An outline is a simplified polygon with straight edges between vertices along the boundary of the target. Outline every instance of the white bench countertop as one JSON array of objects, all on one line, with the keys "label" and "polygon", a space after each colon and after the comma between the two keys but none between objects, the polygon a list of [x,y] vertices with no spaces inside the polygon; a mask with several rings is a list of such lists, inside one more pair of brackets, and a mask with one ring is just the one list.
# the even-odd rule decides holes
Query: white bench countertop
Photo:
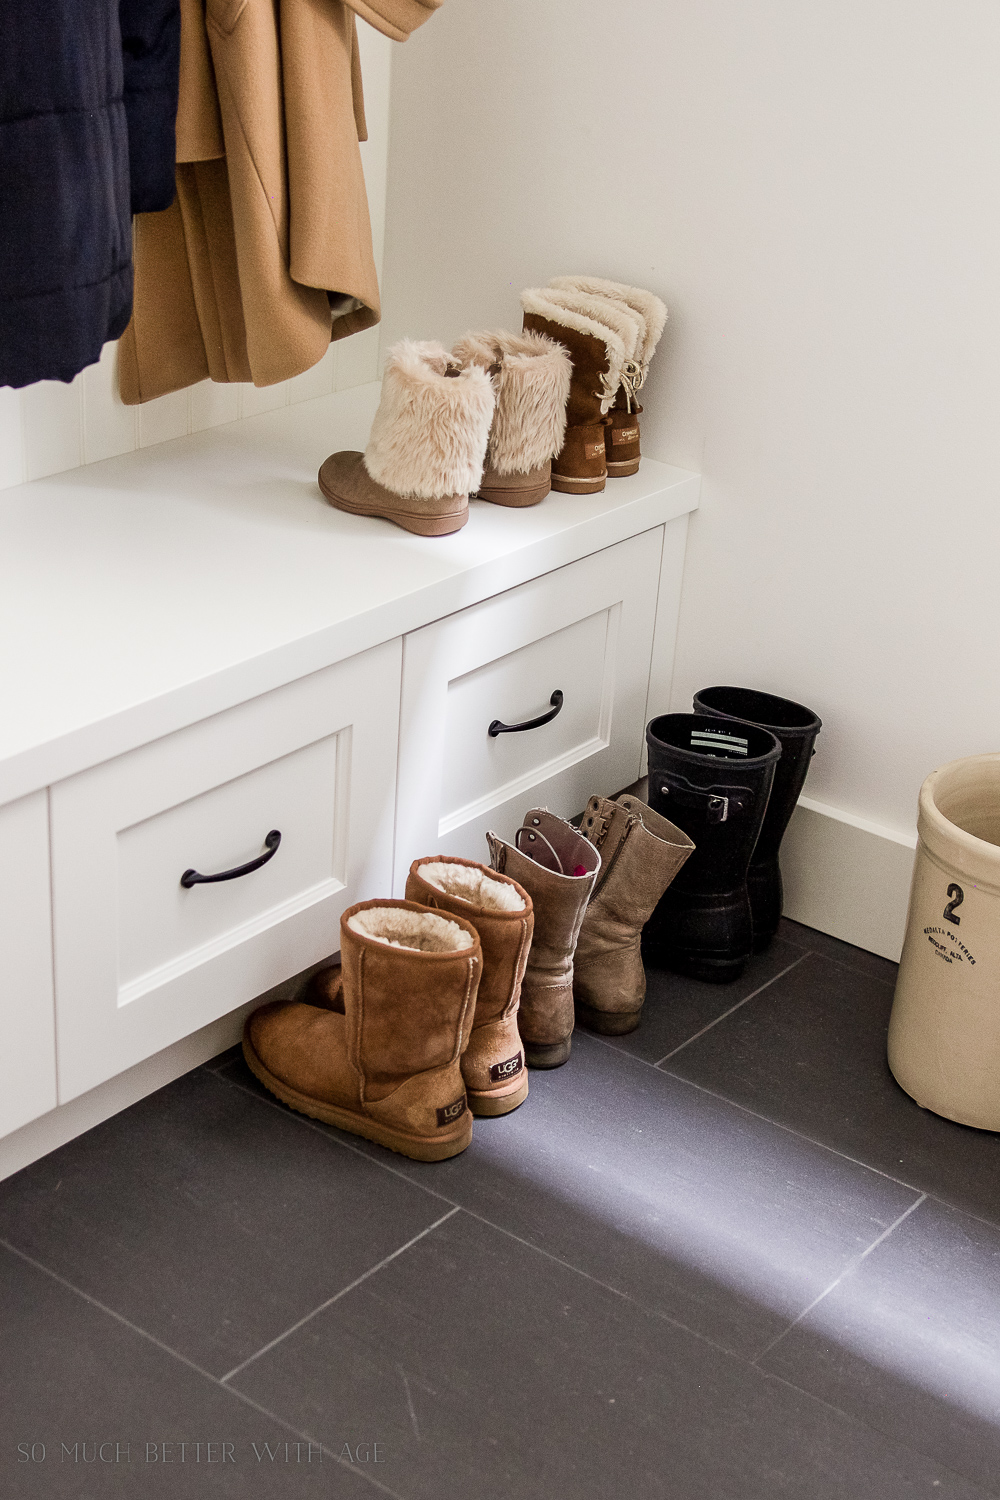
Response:
[{"label": "white bench countertop", "polygon": [[325,504],[315,481],[319,465],[331,450],[364,447],[380,388],[372,384],[237,422],[0,492],[0,804],[695,509],[700,479],[689,472],[644,458],[638,475],[608,482],[605,492],[590,496],[549,495],[538,507],[514,510],[472,501],[468,526],[447,538],[418,538],[387,522],[349,516]]}]

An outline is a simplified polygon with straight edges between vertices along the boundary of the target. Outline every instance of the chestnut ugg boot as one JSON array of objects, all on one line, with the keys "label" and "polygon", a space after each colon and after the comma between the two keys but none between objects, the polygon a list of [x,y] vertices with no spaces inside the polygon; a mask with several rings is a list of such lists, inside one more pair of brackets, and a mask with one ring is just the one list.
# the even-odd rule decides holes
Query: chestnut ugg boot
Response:
[{"label": "chestnut ugg boot", "polygon": [[625,793],[614,801],[596,796],[589,801],[579,829],[601,853],[601,871],[583,919],[574,962],[574,991],[577,1021],[600,1034],[619,1035],[637,1028],[646,991],[646,979],[640,953],[641,932],[661,897],[695,847],[687,834],[635,797]]},{"label": "chestnut ugg boot", "polygon": [[528,1080],[517,1020],[521,988],[533,932],[533,908],[530,896],[517,882],[478,863],[450,856],[434,856],[414,861],[408,875],[405,892],[407,899],[467,919],[478,932],[482,948],[483,964],[469,1044],[462,1057],[462,1071],[471,1112],[475,1116],[499,1116],[513,1111],[528,1095]]},{"label": "chestnut ugg boot", "polygon": [[573,986],[574,956],[583,916],[602,862],[597,848],[566,822],[542,808],[528,811],[512,845],[487,832],[492,868],[513,878],[531,896],[534,912],[534,932],[522,988],[518,1024],[529,1068],[550,1068],[562,1065],[570,1056],[574,1019]]},{"label": "chestnut ugg boot", "polygon": [[569,352],[573,367],[567,409],[567,425],[562,448],[552,462],[552,489],[569,493],[597,493],[605,488],[607,474],[604,424],[620,388],[623,370],[634,355],[640,335],[640,321],[623,305],[616,308],[578,292],[547,288],[526,289],[521,295],[524,330],[544,334],[562,344]]},{"label": "chestnut ugg boot", "polygon": [[436,536],[458,531],[468,521],[468,497],[480,484],[495,401],[489,374],[476,364],[461,368],[440,343],[403,340],[389,350],[379,405],[365,452],[343,451],[327,457],[318,474],[319,487],[330,504],[352,514],[383,517],[418,535]]},{"label": "chestnut ugg boot", "polygon": [[510,507],[525,507],[539,503],[551,489],[551,460],[563,447],[572,364],[565,348],[539,333],[469,332],[454,346],[453,357],[464,366],[473,362],[487,369],[492,379],[496,400],[483,477],[478,490],[479,499]]},{"label": "chestnut ugg boot", "polygon": [[644,289],[593,276],[561,276],[551,279],[549,287],[581,292],[596,298],[626,306],[641,321],[641,332],[633,356],[624,367],[620,386],[605,429],[607,469],[610,477],[620,477],[637,472],[640,462],[640,434],[638,416],[643,409],[638,403],[637,394],[645,381],[650,363],[666,323],[668,309],[659,297]]},{"label": "chestnut ugg boot", "polygon": [[482,966],[482,952],[477,930],[461,917],[449,917],[409,901],[372,900],[348,908],[341,917],[342,1011],[296,1002],[272,1002],[255,1011],[246,1022],[242,1049],[250,1070],[279,1099],[303,1113],[386,1146],[416,1160],[437,1161],[459,1154],[470,1143],[472,1126],[461,1069],[461,1054],[468,1043]]}]

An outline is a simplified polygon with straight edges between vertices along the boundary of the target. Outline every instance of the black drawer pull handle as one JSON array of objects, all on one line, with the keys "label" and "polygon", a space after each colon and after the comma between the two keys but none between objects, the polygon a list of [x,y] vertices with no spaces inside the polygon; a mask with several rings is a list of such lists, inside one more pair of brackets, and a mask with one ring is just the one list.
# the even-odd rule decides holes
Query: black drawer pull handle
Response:
[{"label": "black drawer pull handle", "polygon": [[564,696],[562,690],[555,690],[552,694],[549,701],[552,706],[550,711],[536,718],[517,724],[506,724],[499,720],[492,721],[488,729],[488,735],[494,738],[503,733],[510,732],[520,732],[533,729],[549,723],[557,716],[563,706]]},{"label": "black drawer pull handle", "polygon": [[264,841],[266,852],[248,863],[230,870],[211,875],[204,875],[193,869],[185,870],[180,879],[180,884],[188,889],[198,883],[214,883],[231,880],[243,876],[259,869],[271,859],[276,852],[281,842],[281,833],[277,830],[270,830]]}]

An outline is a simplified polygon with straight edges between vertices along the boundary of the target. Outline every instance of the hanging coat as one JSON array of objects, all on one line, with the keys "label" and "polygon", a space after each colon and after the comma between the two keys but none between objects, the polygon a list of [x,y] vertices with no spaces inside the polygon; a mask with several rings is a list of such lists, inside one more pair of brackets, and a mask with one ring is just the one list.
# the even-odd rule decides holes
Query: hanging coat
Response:
[{"label": "hanging coat", "polygon": [[120,0],[119,13],[123,59],[123,97],[128,131],[131,211],[135,213],[168,209],[174,197],[175,123],[177,110],[180,44],[180,0]]},{"label": "hanging coat", "polygon": [[323,356],[330,341],[378,323],[380,307],[359,141],[366,138],[354,11],[392,38],[404,39],[442,3],[411,0],[209,0],[182,0],[181,81],[177,121],[177,199],[169,211],[135,219],[136,288],[135,315],[120,345],[120,390],[125,403],[141,402],[205,379],[273,384],[307,370]]},{"label": "hanging coat", "polygon": [[117,0],[0,0],[0,384],[20,387],[46,377],[67,381],[99,357],[104,342],[121,334],[130,314],[132,282],[128,152]]}]

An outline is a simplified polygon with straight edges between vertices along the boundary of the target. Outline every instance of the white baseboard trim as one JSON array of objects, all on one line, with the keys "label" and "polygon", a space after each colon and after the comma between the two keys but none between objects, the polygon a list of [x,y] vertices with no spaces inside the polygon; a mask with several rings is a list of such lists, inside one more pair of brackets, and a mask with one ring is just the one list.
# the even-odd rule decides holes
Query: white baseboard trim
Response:
[{"label": "white baseboard trim", "polygon": [[296,998],[304,982],[330,960],[325,960],[287,981],[75,1099],[49,1112],[0,1140],[0,1181],[6,1178],[240,1042],[245,1017],[265,1001]]},{"label": "white baseboard trim", "polygon": [[917,834],[905,835],[803,796],[795,809],[781,848],[785,916],[891,960],[898,961],[903,941]]}]

